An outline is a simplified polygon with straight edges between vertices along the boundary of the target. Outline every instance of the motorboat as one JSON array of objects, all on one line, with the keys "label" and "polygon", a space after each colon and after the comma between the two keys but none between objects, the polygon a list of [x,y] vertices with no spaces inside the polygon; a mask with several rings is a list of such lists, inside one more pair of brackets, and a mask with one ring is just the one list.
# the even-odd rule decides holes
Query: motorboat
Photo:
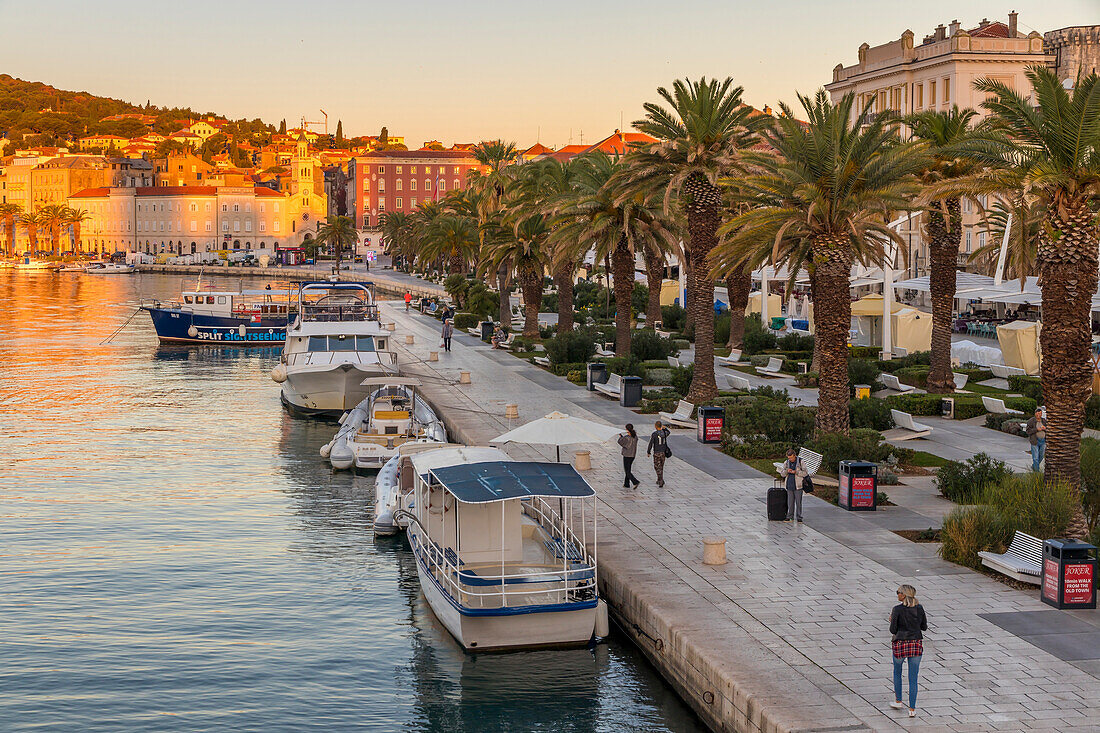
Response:
[{"label": "motorboat", "polygon": [[[413,473],[412,456],[418,453],[443,448],[455,448],[452,444],[422,441],[404,443],[397,447],[395,453],[379,470],[375,477],[375,496],[373,529],[376,536],[390,536],[407,529],[409,513],[413,507]],[[407,510],[403,515],[398,512],[402,509]]]},{"label": "motorboat", "polygon": [[85,274],[107,275],[132,274],[136,271],[136,267],[130,264],[110,262],[88,265],[84,270]]},{"label": "motorboat", "polygon": [[24,256],[14,264],[14,269],[21,272],[44,273],[51,272],[53,268],[53,264],[47,261],[37,260],[29,256]]},{"label": "motorboat", "polygon": [[338,470],[378,470],[395,454],[400,446],[407,442],[447,442],[446,428],[432,408],[415,389],[421,385],[418,379],[407,377],[368,377],[362,384],[377,388],[356,407],[341,417],[341,426],[332,440],[320,449],[321,455],[328,458],[332,467]]},{"label": "motorboat", "polygon": [[436,616],[466,651],[480,651],[588,644],[595,636],[606,636],[606,607],[598,597],[595,554],[596,542],[595,492],[570,464],[514,461],[497,448],[457,447],[424,451],[411,456],[411,510],[398,510],[397,515],[408,519],[407,533],[425,598]]},{"label": "motorboat", "polygon": [[202,288],[201,281],[197,287],[182,291],[177,300],[167,301],[148,299],[140,302],[140,308],[148,312],[160,342],[166,344],[222,344],[268,346],[281,344],[285,341],[287,324],[296,304],[291,302],[293,294],[289,284],[261,289],[219,290]]},{"label": "motorboat", "polygon": [[292,412],[305,415],[338,417],[364,400],[375,387],[362,382],[369,377],[395,376],[397,369],[396,353],[388,350],[390,334],[379,321],[370,282],[329,282],[305,282],[299,287],[297,316],[287,330],[285,345],[279,363],[271,371],[271,378],[281,385],[281,400]]}]

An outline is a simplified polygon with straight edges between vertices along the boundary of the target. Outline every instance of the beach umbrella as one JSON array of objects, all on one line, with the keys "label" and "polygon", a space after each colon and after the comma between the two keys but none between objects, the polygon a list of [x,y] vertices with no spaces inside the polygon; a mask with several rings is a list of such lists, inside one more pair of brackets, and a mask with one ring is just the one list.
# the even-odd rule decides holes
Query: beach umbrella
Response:
[{"label": "beach umbrella", "polygon": [[493,439],[490,443],[505,443],[509,442],[542,445],[554,445],[557,449],[557,459],[560,463],[560,446],[567,445],[604,442],[616,438],[625,431],[621,429],[555,411],[544,417],[530,422]]}]

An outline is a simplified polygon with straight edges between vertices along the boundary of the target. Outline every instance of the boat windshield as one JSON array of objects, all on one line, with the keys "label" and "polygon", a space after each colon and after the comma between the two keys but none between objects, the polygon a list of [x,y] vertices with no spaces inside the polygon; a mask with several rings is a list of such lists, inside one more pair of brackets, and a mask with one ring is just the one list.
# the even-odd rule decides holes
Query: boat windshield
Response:
[{"label": "boat windshield", "polygon": [[309,336],[309,351],[314,352],[371,352],[376,351],[373,336],[355,336],[345,335],[337,336]]}]

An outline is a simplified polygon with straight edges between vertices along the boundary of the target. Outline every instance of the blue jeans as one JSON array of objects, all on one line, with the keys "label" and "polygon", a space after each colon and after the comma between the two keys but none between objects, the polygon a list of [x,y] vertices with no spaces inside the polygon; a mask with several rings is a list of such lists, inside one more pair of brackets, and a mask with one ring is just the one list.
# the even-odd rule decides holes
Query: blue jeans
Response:
[{"label": "blue jeans", "polygon": [[909,706],[910,709],[915,709],[916,705],[918,675],[921,656],[916,656],[901,659],[893,657],[893,676],[895,695],[895,700],[902,701],[902,667],[907,658],[908,660]]},{"label": "blue jeans", "polygon": [[1045,438],[1037,440],[1037,444],[1031,446],[1030,448],[1033,461],[1033,471],[1038,472],[1040,471],[1040,465],[1044,459],[1045,453]]}]

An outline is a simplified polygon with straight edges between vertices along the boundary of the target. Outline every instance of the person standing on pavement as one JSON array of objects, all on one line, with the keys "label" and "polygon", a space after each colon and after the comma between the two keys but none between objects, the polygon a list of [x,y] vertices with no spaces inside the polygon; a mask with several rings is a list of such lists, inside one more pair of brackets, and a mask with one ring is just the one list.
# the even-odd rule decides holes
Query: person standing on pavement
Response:
[{"label": "person standing on pavement", "polygon": [[632,482],[635,489],[640,485],[640,481],[632,474],[632,464],[635,460],[638,441],[638,436],[632,424],[626,424],[625,428],[627,432],[619,436],[618,442],[621,447],[625,474],[623,488],[629,488]]},{"label": "person standing on pavement", "polygon": [[408,312],[410,307],[412,298],[411,293],[408,289],[404,296],[404,300],[405,304],[406,312]]},{"label": "person standing on pavement", "polygon": [[927,630],[927,619],[924,609],[917,601],[915,588],[911,585],[905,584],[898,587],[897,592],[898,605],[893,608],[890,621],[890,629],[892,636],[893,677],[895,694],[895,700],[890,706],[896,709],[903,709],[907,706],[902,700],[902,667],[908,659],[908,678],[909,694],[908,703],[909,717],[915,717],[919,668],[923,653],[923,632]]},{"label": "person standing on pavement", "polygon": [[654,430],[650,437],[647,449],[647,455],[652,455],[653,463],[658,487],[664,487],[663,470],[666,458],[672,453],[668,445],[669,429],[663,426],[662,421],[655,421]]},{"label": "person standing on pavement", "polygon": [[451,341],[453,334],[453,324],[449,318],[444,320],[441,334],[444,348],[447,353],[451,350]]},{"label": "person standing on pavement", "polygon": [[1025,431],[1029,439],[1031,447],[1031,453],[1033,461],[1033,471],[1040,472],[1040,465],[1043,461],[1045,456],[1045,426],[1044,409],[1041,407],[1036,407],[1034,415],[1028,420],[1025,426]]},{"label": "person standing on pavement", "polygon": [[808,474],[795,450],[792,448],[787,450],[786,459],[783,466],[787,496],[787,509],[786,522],[796,521],[799,523],[803,522],[802,509],[803,492],[802,481]]}]

